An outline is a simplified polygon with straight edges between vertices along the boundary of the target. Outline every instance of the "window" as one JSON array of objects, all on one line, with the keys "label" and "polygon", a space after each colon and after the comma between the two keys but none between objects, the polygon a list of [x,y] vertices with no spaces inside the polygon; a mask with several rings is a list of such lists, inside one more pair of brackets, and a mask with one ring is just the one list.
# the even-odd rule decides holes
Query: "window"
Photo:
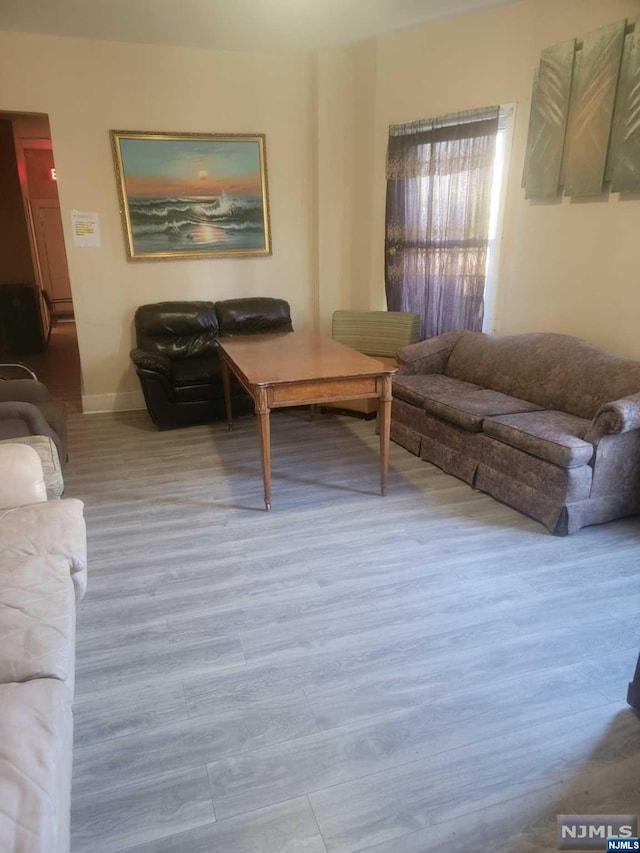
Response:
[{"label": "window", "polygon": [[416,312],[422,317],[422,337],[429,337],[454,329],[482,330],[487,286],[496,269],[496,238],[499,226],[507,132],[512,127],[513,108],[492,107],[418,122],[391,126],[390,131],[387,164],[387,194],[385,278],[388,309]]}]

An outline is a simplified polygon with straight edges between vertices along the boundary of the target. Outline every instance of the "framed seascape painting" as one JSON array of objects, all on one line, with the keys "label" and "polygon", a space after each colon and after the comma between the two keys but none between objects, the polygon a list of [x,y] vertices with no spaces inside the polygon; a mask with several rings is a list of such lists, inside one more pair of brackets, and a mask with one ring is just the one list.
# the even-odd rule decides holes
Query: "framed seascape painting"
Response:
[{"label": "framed seascape painting", "polygon": [[225,257],[271,255],[271,247],[264,135],[155,133],[111,130],[111,136],[127,252],[130,260]]}]

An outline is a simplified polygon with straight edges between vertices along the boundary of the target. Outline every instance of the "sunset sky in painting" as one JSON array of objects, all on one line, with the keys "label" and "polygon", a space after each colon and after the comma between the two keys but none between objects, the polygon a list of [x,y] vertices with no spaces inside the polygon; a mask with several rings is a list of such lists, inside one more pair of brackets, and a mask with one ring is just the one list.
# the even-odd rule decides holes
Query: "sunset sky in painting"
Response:
[{"label": "sunset sky in painting", "polygon": [[152,139],[120,138],[120,147],[127,197],[213,196],[225,191],[230,195],[259,197],[261,193],[259,144],[255,141],[179,139]]}]

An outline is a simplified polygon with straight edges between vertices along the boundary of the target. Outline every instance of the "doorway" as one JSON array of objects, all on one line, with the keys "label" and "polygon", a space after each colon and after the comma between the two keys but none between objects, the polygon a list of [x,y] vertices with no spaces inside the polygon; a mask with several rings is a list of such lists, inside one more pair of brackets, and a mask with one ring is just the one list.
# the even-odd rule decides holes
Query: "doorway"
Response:
[{"label": "doorway", "polygon": [[25,165],[29,212],[31,216],[36,255],[36,262],[40,273],[42,290],[47,294],[56,317],[72,319],[74,315],[68,268],[62,226],[62,219],[57,187],[57,175],[50,140],[45,140],[49,147],[39,147],[40,140],[18,139],[18,145]]},{"label": "doorway", "polygon": [[[77,351],[73,302],[63,231],[53,147],[47,115],[0,111],[0,361],[18,360],[26,363],[35,359],[49,381],[59,380],[67,389],[71,386],[80,391],[79,358],[68,358],[69,349]],[[64,340],[65,359],[59,359],[58,339]]]}]

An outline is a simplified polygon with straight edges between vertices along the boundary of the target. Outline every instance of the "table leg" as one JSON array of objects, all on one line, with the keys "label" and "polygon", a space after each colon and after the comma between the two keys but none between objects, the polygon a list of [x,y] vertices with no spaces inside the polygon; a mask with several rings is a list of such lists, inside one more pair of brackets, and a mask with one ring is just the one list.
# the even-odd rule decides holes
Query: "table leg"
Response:
[{"label": "table leg", "polygon": [[379,400],[380,438],[380,481],[381,495],[385,496],[387,487],[388,473],[390,429],[392,394],[391,389],[391,376],[387,375],[382,378],[382,389]]},{"label": "table leg", "polygon": [[270,436],[270,410],[265,405],[261,405],[257,403],[256,407],[260,444],[263,478],[265,507],[267,511],[271,511],[271,459]]},{"label": "table leg", "polygon": [[233,426],[232,419],[232,412],[230,390],[230,373],[228,365],[224,359],[221,359],[221,367],[222,375],[226,417],[228,425],[228,429],[231,431]]}]

